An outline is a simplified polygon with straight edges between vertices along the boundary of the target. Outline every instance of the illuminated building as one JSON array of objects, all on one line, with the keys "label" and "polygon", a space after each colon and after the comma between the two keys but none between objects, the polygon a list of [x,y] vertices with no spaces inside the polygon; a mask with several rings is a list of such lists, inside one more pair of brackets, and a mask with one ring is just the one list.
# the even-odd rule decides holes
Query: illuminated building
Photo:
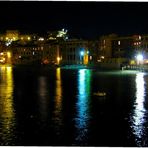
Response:
[{"label": "illuminated building", "polygon": [[18,30],[8,30],[6,31],[5,40],[8,41],[8,40],[17,41],[19,38],[19,34],[20,34]]},{"label": "illuminated building", "polygon": [[[109,36],[102,36],[99,41],[99,48],[98,61],[104,66],[102,67],[107,66],[114,67],[115,65],[119,68],[122,65],[130,63],[135,63],[134,61],[135,57],[138,53],[142,53],[145,55],[145,59],[148,59],[148,36],[144,35],[136,35],[128,36],[122,37],[124,36],[111,35],[107,35]],[[101,59],[102,55],[105,58]],[[132,62],[129,61],[133,60],[132,61]]]},{"label": "illuminated building", "polygon": [[46,43],[44,44],[40,44],[24,45],[16,45],[12,47],[13,55],[13,64],[29,64],[33,63],[40,64],[57,64],[57,60],[58,52],[59,48],[57,44],[50,44]]},{"label": "illuminated building", "polygon": [[68,32],[67,34],[68,30],[64,29],[56,31],[48,31],[47,34],[47,40],[67,40],[68,38]]},{"label": "illuminated building", "polygon": [[20,44],[16,44],[12,46],[11,45],[12,55],[12,63],[15,64],[25,64],[36,63],[40,63],[43,56],[43,48],[44,50],[43,46],[39,46],[35,44],[26,44],[24,45]]},{"label": "illuminated building", "polygon": [[[63,41],[60,45],[60,50],[62,57],[62,64],[88,64],[88,51],[87,53],[88,49],[88,41],[81,40],[75,39],[71,39],[73,40],[68,40],[64,42]],[[83,51],[83,55],[81,54]]]},{"label": "illuminated building", "polygon": [[112,43],[113,39],[114,39],[118,36],[114,34],[109,35],[100,37],[99,42],[99,56],[104,56],[106,58],[112,58]]}]

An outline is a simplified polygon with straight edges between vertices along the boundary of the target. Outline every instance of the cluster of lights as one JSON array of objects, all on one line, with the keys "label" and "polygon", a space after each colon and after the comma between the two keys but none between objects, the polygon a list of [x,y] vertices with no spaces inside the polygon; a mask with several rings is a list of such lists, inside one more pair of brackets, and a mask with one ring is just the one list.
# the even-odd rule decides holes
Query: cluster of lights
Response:
[{"label": "cluster of lights", "polygon": [[13,40],[9,40],[4,44],[7,46],[11,45],[12,41]]},{"label": "cluster of lights", "polygon": [[[80,51],[80,55],[83,56],[84,56],[84,51]],[[88,56],[89,52],[89,51],[87,51],[86,53]]]},{"label": "cluster of lights", "polygon": [[42,41],[44,41],[44,39],[45,38],[41,37],[37,40]]},{"label": "cluster of lights", "polygon": [[5,58],[4,57],[0,59],[0,62],[3,63],[5,62]]},{"label": "cluster of lights", "polygon": [[6,61],[6,59],[9,60],[11,59],[11,53],[9,52],[1,52],[0,55],[0,62],[4,64]]},{"label": "cluster of lights", "polygon": [[136,45],[140,45],[142,43],[140,42],[136,42],[134,43],[135,47]]},{"label": "cluster of lights", "polygon": [[57,37],[65,37],[66,40],[67,39],[69,38],[64,36],[66,36],[67,32],[67,30],[63,29],[60,31],[58,31]]}]

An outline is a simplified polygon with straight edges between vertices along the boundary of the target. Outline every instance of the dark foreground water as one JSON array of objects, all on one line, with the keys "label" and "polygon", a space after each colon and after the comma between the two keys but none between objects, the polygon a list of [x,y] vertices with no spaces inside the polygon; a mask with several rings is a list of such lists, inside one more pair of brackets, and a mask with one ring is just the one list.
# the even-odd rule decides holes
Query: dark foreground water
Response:
[{"label": "dark foreground water", "polygon": [[[53,70],[36,68],[22,68],[0,67],[0,145],[2,146],[6,145],[33,146],[99,146],[148,146],[148,77],[147,73],[127,71],[98,72],[98,70],[82,69],[62,69],[58,68]],[[93,93],[98,91],[106,92],[106,97],[98,97],[93,95]]]}]

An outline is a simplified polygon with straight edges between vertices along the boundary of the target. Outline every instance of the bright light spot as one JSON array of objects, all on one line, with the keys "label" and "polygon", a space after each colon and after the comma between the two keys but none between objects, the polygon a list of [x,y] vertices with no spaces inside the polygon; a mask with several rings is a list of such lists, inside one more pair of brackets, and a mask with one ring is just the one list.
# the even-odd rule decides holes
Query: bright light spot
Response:
[{"label": "bright light spot", "polygon": [[82,52],[81,50],[80,55],[83,56],[84,54],[83,50]]},{"label": "bright light spot", "polygon": [[75,123],[76,129],[78,133],[76,139],[75,137],[76,142],[80,142],[87,138],[89,128],[90,116],[90,99],[91,83],[91,72],[90,70],[82,69],[78,71],[78,98],[76,102],[76,109],[77,113],[75,119]]},{"label": "bright light spot", "polygon": [[145,119],[146,114],[146,110],[144,106],[145,102],[145,88],[144,73],[138,73],[136,76],[136,98],[134,106],[135,110],[134,108],[134,113],[132,114],[131,121],[131,126],[133,130],[133,134],[134,134],[136,139],[135,139],[138,146],[145,145],[141,144],[143,143],[144,136],[146,138],[147,136],[145,134],[146,130],[144,125],[146,121],[145,122],[146,117]]},{"label": "bright light spot", "polygon": [[32,54],[35,55],[35,54],[34,50]]},{"label": "bright light spot", "polygon": [[122,44],[120,43],[122,42],[118,41],[118,45]]},{"label": "bright light spot", "polygon": [[136,57],[138,61],[142,61],[143,59],[143,55],[141,54],[137,55]]},{"label": "bright light spot", "polygon": [[1,52],[0,55],[3,55],[5,53]]},{"label": "bright light spot", "polygon": [[102,56],[101,55],[101,59],[104,59],[106,57]]},{"label": "bright light spot", "polygon": [[67,30],[62,29],[61,31],[58,31],[57,37],[65,37],[67,33]]},{"label": "bright light spot", "polygon": [[42,41],[44,41],[44,39],[45,38],[41,37],[37,40]]},{"label": "bright light spot", "polygon": [[0,62],[3,63],[5,62],[5,58],[1,58],[3,59],[0,59]]},{"label": "bright light spot", "polygon": [[28,37],[28,41],[29,40],[32,38]]},{"label": "bright light spot", "polygon": [[57,57],[57,59],[58,65],[61,59],[60,57]]},{"label": "bright light spot", "polygon": [[49,40],[55,40],[57,39],[53,37],[49,37]]},{"label": "bright light spot", "polygon": [[57,57],[57,60],[60,61],[60,57]]},{"label": "bright light spot", "polygon": [[11,53],[9,52],[7,52],[7,57],[10,58],[11,58]]},{"label": "bright light spot", "polygon": [[104,41],[103,39],[104,45],[106,43],[105,39]]},{"label": "bright light spot", "polygon": [[148,63],[148,60],[145,60],[145,63]]},{"label": "bright light spot", "polygon": [[135,65],[136,64],[135,60],[131,60],[130,63],[130,65]]},{"label": "bright light spot", "polygon": [[11,45],[12,41],[13,40],[9,40],[4,44],[7,46]]},{"label": "bright light spot", "polygon": [[89,54],[89,51],[87,51],[87,54]]}]

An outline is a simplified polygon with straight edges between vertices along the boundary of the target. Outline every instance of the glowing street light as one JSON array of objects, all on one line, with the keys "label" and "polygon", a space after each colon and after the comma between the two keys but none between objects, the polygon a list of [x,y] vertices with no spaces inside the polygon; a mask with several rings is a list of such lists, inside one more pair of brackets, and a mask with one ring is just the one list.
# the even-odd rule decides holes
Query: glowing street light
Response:
[{"label": "glowing street light", "polygon": [[57,59],[58,65],[61,59],[60,57],[57,57]]},{"label": "glowing street light", "polygon": [[82,57],[84,55],[84,51],[81,51],[80,54]]},{"label": "glowing street light", "polygon": [[137,60],[138,61],[143,61],[143,55],[141,54],[139,54],[136,56]]},{"label": "glowing street light", "polygon": [[143,62],[143,55],[142,54],[138,54],[136,57],[138,65],[139,64]]}]

